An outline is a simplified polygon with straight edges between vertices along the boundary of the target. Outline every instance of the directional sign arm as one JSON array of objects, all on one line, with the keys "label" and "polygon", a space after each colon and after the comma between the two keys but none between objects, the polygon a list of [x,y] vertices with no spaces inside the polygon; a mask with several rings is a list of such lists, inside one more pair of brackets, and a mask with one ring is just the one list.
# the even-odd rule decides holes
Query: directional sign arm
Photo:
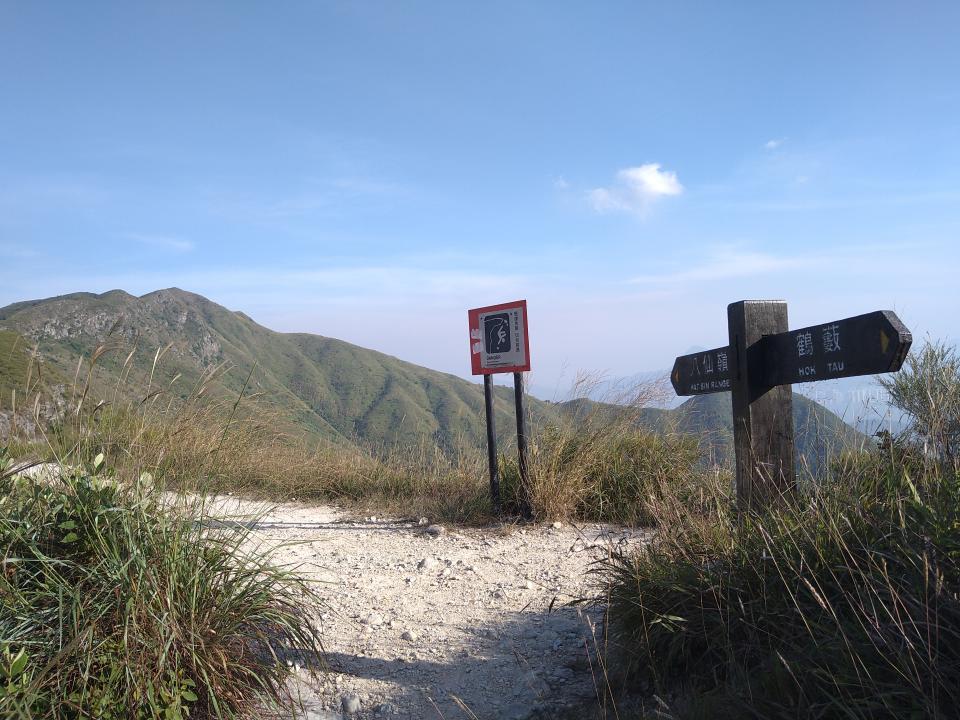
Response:
[{"label": "directional sign arm", "polygon": [[893,311],[877,311],[862,315],[765,337],[762,348],[765,385],[772,386],[898,371],[902,365],[912,344],[912,335]]},{"label": "directional sign arm", "polygon": [[679,396],[706,394],[730,390],[731,370],[731,362],[728,346],[677,357],[671,373],[671,381],[676,392]]}]

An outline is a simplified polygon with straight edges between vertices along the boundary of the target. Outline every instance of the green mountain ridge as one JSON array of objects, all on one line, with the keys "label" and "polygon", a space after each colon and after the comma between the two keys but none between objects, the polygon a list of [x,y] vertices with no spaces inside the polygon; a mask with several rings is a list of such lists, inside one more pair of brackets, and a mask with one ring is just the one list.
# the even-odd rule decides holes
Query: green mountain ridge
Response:
[{"label": "green mountain ridge", "polygon": [[[136,297],[118,289],[101,294],[77,293],[41,300],[19,302],[0,309],[0,337],[10,349],[7,364],[0,363],[0,411],[9,406],[9,389],[23,379],[10,376],[23,372],[25,348],[35,351],[48,378],[74,378],[79,357],[89,358],[100,345],[111,349],[98,359],[91,376],[93,393],[109,398],[117,386],[132,397],[143,394],[152,376],[152,386],[170,387],[172,393],[185,396],[210,373],[226,369],[208,391],[220,399],[237,398],[249,376],[248,392],[255,392],[283,421],[283,429],[313,440],[340,445],[356,444],[385,451],[398,446],[437,446],[447,452],[484,445],[485,433],[482,386],[455,376],[424,368],[388,355],[328,337],[302,333],[280,333],[261,326],[244,313],[231,311],[201,296],[172,287]],[[729,462],[732,445],[732,424],[728,394],[694,397],[675,410],[645,409],[640,422],[654,431],[673,427],[705,438],[717,462]],[[813,466],[821,464],[825,449],[863,438],[837,416],[803,396],[794,395],[799,453]],[[615,413],[622,409],[583,399],[554,404],[528,396],[527,405],[533,426],[575,419],[589,408]],[[498,434],[508,443],[514,434],[513,391],[508,387],[495,388],[495,412]]]}]

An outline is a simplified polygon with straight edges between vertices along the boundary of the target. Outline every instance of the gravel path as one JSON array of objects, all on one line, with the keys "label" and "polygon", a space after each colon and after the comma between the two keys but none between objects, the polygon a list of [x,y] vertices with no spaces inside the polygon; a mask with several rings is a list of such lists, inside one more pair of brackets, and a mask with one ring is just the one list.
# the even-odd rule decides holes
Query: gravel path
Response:
[{"label": "gravel path", "polygon": [[[595,681],[602,682],[592,660],[594,615],[567,606],[568,601],[590,591],[589,565],[616,544],[644,542],[643,532],[599,525],[447,530],[424,523],[382,518],[359,518],[333,506],[276,505],[257,523],[256,536],[275,547],[281,562],[292,564],[316,583],[328,606],[319,619],[331,669],[318,683],[299,682],[309,719],[334,720],[342,718],[521,719],[555,716],[563,708],[582,706],[596,697]],[[251,512],[250,504],[221,497],[217,503],[226,513]]]}]

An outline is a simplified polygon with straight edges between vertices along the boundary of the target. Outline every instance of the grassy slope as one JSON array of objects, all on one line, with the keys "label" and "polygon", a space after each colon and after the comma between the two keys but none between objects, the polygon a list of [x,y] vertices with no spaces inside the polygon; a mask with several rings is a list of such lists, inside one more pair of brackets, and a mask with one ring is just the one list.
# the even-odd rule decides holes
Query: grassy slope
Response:
[{"label": "grassy slope", "polygon": [[28,382],[31,388],[43,387],[48,388],[67,383],[62,373],[45,363],[40,365],[32,361],[32,349],[28,341],[17,333],[9,330],[0,330],[0,410],[7,410],[12,407],[14,390],[18,393],[17,401],[19,405],[24,399],[24,390]]},{"label": "grassy slope", "polygon": [[12,391],[23,387],[27,379],[30,366],[30,353],[25,341],[17,333],[10,331],[0,331],[0,408],[10,402]]},{"label": "grassy slope", "polygon": [[[0,309],[0,328],[12,328],[38,344],[46,362],[72,378],[77,356],[89,357],[99,344],[108,343],[116,347],[99,360],[92,379],[96,394],[109,397],[123,372],[126,355],[135,347],[128,381],[119,385],[145,392],[157,350],[171,345],[157,366],[153,386],[166,386],[175,378],[174,391],[185,396],[200,380],[203,373],[223,363],[232,368],[210,390],[223,396],[237,395],[250,374],[249,391],[259,393],[290,425],[311,437],[343,444],[359,440],[375,447],[428,444],[450,449],[461,443],[477,446],[484,440],[482,389],[478,385],[331,338],[313,335],[277,333],[259,325],[241,313],[232,312],[199,296],[176,289],[153,292],[138,299],[119,290],[99,295],[83,293],[17,304]],[[513,426],[512,392],[507,388],[496,389],[496,419],[499,433],[506,441]],[[536,421],[557,417],[552,405],[530,398],[530,411]]]}]

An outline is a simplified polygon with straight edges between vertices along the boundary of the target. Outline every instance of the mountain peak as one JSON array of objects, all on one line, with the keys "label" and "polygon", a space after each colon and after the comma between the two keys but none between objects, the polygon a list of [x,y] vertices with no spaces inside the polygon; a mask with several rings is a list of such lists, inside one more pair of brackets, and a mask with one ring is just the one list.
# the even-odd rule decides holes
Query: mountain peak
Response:
[{"label": "mountain peak", "polygon": [[147,300],[155,298],[161,300],[166,300],[170,299],[188,303],[204,303],[215,304],[207,298],[201,295],[187,291],[177,287],[171,287],[152,291],[140,296],[136,299],[143,300]]}]

